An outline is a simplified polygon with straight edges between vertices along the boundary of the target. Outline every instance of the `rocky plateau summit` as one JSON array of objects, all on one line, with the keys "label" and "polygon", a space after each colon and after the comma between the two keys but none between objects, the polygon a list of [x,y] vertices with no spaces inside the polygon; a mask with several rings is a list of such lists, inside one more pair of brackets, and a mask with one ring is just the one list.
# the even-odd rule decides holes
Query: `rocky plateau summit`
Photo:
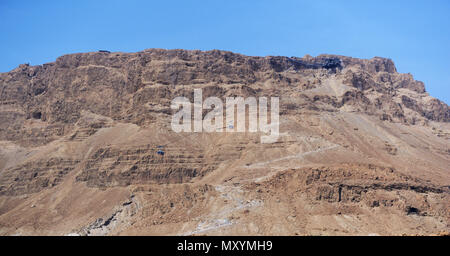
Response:
[{"label": "rocky plateau summit", "polygon": [[[135,53],[107,52],[78,53],[61,56],[55,62],[34,66],[23,64],[9,72],[0,73],[0,235],[437,235],[450,233],[450,106],[426,93],[425,84],[415,80],[411,74],[398,73],[392,60],[384,58],[360,59],[335,55],[305,56],[301,58],[276,56],[256,57],[218,50],[207,51],[150,49]],[[169,107],[173,98],[183,96],[193,100],[193,90],[201,87],[204,97],[280,97],[280,137],[276,143],[262,144],[258,133],[174,133],[170,126],[173,110]],[[156,154],[163,148],[164,154]]]}]

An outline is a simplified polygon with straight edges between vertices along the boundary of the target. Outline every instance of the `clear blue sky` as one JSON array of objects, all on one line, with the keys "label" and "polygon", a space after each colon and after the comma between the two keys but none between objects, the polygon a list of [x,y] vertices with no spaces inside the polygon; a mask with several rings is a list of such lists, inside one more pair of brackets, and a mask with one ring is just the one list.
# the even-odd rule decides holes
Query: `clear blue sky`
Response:
[{"label": "clear blue sky", "polygon": [[6,72],[23,63],[34,65],[54,61],[58,56],[69,53],[95,51],[102,49],[114,51],[134,52],[149,48],[175,48],[208,50],[219,49],[259,56],[274,55],[292,56],[317,55],[323,53],[337,54],[362,58],[378,56],[393,58],[399,72],[412,73],[417,80],[424,80],[428,93],[450,104],[450,0],[418,1],[380,1],[313,0],[309,1],[191,1],[89,1],[83,0],[65,1],[26,1],[0,0],[0,72]]}]

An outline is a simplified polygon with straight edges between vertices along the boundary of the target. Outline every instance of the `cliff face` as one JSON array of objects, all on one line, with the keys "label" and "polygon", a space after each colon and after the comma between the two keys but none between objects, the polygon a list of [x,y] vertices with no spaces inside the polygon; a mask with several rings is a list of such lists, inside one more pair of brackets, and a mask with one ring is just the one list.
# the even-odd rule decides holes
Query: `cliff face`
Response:
[{"label": "cliff face", "polygon": [[[279,225],[281,234],[333,234],[367,232],[383,234],[415,233],[435,233],[448,230],[450,167],[449,132],[450,108],[444,103],[428,95],[422,82],[414,80],[410,74],[399,74],[391,60],[377,57],[368,60],[332,55],[296,57],[251,57],[224,51],[196,51],[152,49],[136,53],[111,53],[107,52],[72,54],[59,57],[55,62],[37,66],[21,65],[10,72],[0,73],[0,233],[11,234],[15,232],[53,234],[76,232],[87,234],[89,230],[107,234],[149,234],[144,227],[153,225],[155,234],[240,233],[276,234],[274,227]],[[224,99],[228,96],[280,96],[280,142],[268,145],[259,144],[257,134],[246,133],[176,134],[170,130],[170,100],[182,95],[192,100],[194,88],[203,88],[203,97],[215,96]],[[104,226],[99,219],[119,210],[127,225]],[[369,219],[387,215],[402,219],[390,230],[391,223],[377,224]],[[124,215],[121,203],[133,194],[133,215]],[[281,199],[287,195],[282,186],[293,186],[299,194],[296,201]],[[180,198],[174,196],[171,202],[154,191],[162,190],[173,196],[189,190]],[[362,215],[362,220],[341,219],[341,211],[352,217]],[[278,208],[278,203],[286,208],[269,217],[268,213]],[[160,145],[164,145],[164,157],[155,153]],[[86,210],[89,204],[96,205],[97,213]],[[312,177],[298,177],[299,173],[311,172]],[[311,219],[300,222],[300,212]],[[288,181],[280,180],[280,176],[297,177]],[[277,224],[275,220],[280,217],[287,222]],[[417,225],[421,221],[427,224],[420,230]],[[420,220],[411,219],[411,214],[419,216]],[[223,224],[214,222],[213,218],[223,220]],[[106,202],[103,206],[97,202],[100,198]],[[90,203],[80,204],[84,197]],[[78,213],[67,213],[77,207]],[[42,216],[28,221],[29,216]],[[19,214],[27,206],[27,214]],[[379,214],[372,217],[375,207]]]},{"label": "cliff face", "polygon": [[[181,95],[192,96],[187,86],[194,85],[204,88],[206,95],[224,96],[236,93],[255,96],[268,94],[288,97],[293,93],[302,98],[302,104],[311,109],[317,108],[332,111],[339,111],[343,108],[350,107],[358,111],[396,122],[410,123],[432,121],[450,122],[450,110],[447,105],[427,95],[423,83],[415,80],[408,74],[398,74],[391,60],[377,57],[369,60],[363,60],[340,56],[324,55],[315,58],[261,57],[250,57],[223,51],[212,51],[208,52],[175,50],[150,50],[142,52],[126,54],[120,53],[96,53],[74,54],[60,57],[53,63],[36,66],[21,65],[13,71],[1,74],[0,78],[1,88],[0,100],[2,108],[0,139],[42,145],[69,133],[73,125],[80,119],[82,111],[87,111],[120,121],[144,125],[152,122],[157,116],[154,112],[158,111],[170,114],[166,104],[168,100]],[[43,120],[43,126],[30,132],[24,124],[28,120]],[[347,86],[339,89],[339,93],[333,92],[333,87],[327,84],[328,80]],[[145,104],[157,105],[159,109],[147,109]],[[314,89],[322,90],[321,95],[310,94]],[[271,88],[264,89],[263,84],[272,84]]]}]

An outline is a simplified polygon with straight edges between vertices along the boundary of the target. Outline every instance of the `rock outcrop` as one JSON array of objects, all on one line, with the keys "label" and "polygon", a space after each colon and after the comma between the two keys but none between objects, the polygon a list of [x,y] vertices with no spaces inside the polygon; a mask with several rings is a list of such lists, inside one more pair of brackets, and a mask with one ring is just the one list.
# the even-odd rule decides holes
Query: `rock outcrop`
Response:
[{"label": "rock outcrop", "polygon": [[[0,74],[0,234],[227,234],[433,234],[449,232],[450,140],[450,106],[427,94],[423,83],[415,80],[411,74],[398,73],[392,60],[378,57],[366,60],[334,55],[295,57],[254,57],[223,51],[197,51],[151,49],[135,53],[94,52],[64,55],[52,63],[36,66],[24,64],[9,72]],[[175,133],[170,129],[171,111],[170,102],[175,97],[184,96],[193,101],[194,88],[202,88],[204,98],[214,96],[223,99],[231,96],[280,97],[280,141],[272,144],[260,144],[258,133]],[[122,203],[133,194],[132,207]]]}]

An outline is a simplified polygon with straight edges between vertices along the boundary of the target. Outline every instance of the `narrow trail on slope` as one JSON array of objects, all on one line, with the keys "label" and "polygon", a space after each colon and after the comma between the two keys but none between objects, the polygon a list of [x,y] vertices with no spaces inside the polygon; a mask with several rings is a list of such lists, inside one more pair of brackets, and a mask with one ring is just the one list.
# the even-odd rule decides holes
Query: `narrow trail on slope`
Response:
[{"label": "narrow trail on slope", "polygon": [[297,158],[302,158],[305,156],[324,151],[332,149],[339,147],[339,145],[334,145],[329,147],[323,148],[319,148],[315,150],[311,151],[304,152],[279,158],[262,162],[255,163],[248,166],[244,166],[242,167],[248,169],[264,167],[266,165],[277,162],[281,161],[286,160]]}]

